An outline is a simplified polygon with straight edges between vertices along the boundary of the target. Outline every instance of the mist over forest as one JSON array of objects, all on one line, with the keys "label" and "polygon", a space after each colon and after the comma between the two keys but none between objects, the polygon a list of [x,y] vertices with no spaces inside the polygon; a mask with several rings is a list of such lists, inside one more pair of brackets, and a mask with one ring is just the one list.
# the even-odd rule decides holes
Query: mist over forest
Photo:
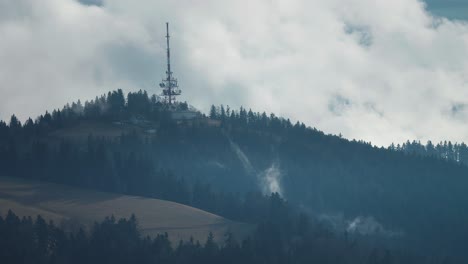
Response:
[{"label": "mist over forest", "polygon": [[[465,248],[468,236],[468,198],[465,191],[468,170],[466,145],[447,142],[422,144],[417,141],[391,145],[387,148],[373,146],[367,142],[348,140],[338,135],[329,135],[299,122],[293,124],[287,119],[245,108],[231,109],[227,106],[212,106],[209,113],[198,112],[185,102],[177,103],[171,108],[143,90],[125,95],[120,89],[83,103],[78,101],[39,116],[36,120],[29,119],[23,124],[14,116],[7,122],[0,122],[0,175],[33,181],[53,182],[89,189],[168,200],[195,207],[232,220],[255,225],[258,229],[245,241],[239,238],[238,250],[247,250],[245,243],[249,241],[269,241],[258,244],[268,253],[260,259],[282,264],[286,255],[301,264],[307,258],[322,260],[332,257],[323,252],[296,252],[297,247],[309,248],[325,238],[333,249],[333,254],[340,256],[334,263],[374,263],[414,263],[414,259],[429,260],[436,262],[451,261],[458,263],[467,258]],[[175,111],[183,112],[189,110],[198,114],[197,119],[177,120],[172,116]],[[184,244],[171,246],[177,253]],[[26,224],[33,225],[30,220],[15,220]],[[246,261],[252,256],[245,252]],[[221,242],[219,250],[226,246]]]}]

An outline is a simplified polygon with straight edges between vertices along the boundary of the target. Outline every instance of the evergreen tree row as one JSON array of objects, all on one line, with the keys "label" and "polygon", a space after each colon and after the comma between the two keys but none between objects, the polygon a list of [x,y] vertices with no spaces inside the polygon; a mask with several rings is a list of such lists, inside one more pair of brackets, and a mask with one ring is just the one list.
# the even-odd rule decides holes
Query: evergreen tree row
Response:
[{"label": "evergreen tree row", "polygon": [[167,234],[160,234],[153,238],[142,236],[139,231],[137,217],[131,216],[128,220],[109,217],[94,225],[89,232],[82,229],[72,232],[64,230],[51,222],[46,222],[40,215],[34,220],[30,217],[19,218],[10,210],[4,218],[0,216],[0,259],[2,263],[17,264],[26,264],[30,263],[41,264],[82,263],[111,263],[115,264],[136,263],[196,264],[215,263],[259,263],[278,264],[285,263],[374,264],[384,264],[429,263],[452,263],[445,259],[431,259],[400,252],[393,252],[380,248],[372,248],[359,245],[355,240],[337,237],[309,221],[305,215],[292,216],[279,196],[271,196],[269,200],[269,215],[261,221],[253,234],[246,238],[239,240],[230,233],[226,233],[224,240],[216,242],[211,232],[205,241],[181,241],[176,244],[172,244]]},{"label": "evergreen tree row", "polygon": [[410,142],[408,139],[408,141],[400,145],[391,144],[389,148],[390,150],[399,151],[410,154],[424,156],[434,157],[438,158],[452,162],[458,163],[462,163],[468,166],[468,146],[464,143],[454,143],[447,141],[440,142],[436,144],[432,143],[432,141],[428,141],[425,145],[419,141],[414,141]]}]

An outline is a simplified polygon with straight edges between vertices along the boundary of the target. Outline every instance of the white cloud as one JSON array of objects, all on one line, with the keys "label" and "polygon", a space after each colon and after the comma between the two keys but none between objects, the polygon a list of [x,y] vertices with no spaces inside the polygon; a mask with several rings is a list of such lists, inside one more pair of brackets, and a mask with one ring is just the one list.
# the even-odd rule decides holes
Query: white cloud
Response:
[{"label": "white cloud", "polygon": [[457,107],[468,103],[467,75],[468,67],[468,24],[432,17],[421,2],[414,0],[373,0],[325,1],[321,0],[197,1],[135,1],[121,0],[103,1],[102,7],[80,4],[73,0],[16,1],[0,0],[0,18],[0,118],[5,119],[14,112],[24,118],[78,98],[88,98],[114,88],[156,90],[156,86],[164,71],[164,21],[171,21],[174,69],[184,93],[183,99],[206,111],[211,103],[248,106],[260,111],[272,111],[326,131],[379,144],[387,144],[408,139],[468,141],[467,107]]}]

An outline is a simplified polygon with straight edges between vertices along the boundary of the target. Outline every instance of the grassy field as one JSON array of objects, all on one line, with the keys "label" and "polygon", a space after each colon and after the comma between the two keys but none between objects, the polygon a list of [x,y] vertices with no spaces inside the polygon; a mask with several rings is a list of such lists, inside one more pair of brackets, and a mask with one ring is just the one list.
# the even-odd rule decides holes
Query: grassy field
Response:
[{"label": "grassy field", "polygon": [[57,184],[26,181],[4,177],[0,177],[0,214],[5,215],[10,208],[19,216],[35,216],[39,214],[45,218],[51,220],[67,228],[75,228],[79,226],[89,228],[96,221],[101,221],[107,216],[113,215],[117,218],[128,218],[132,214],[136,214],[141,232],[145,235],[154,236],[159,233],[167,232],[172,242],[176,243],[180,240],[187,240],[191,237],[201,242],[205,241],[210,231],[218,242],[223,241],[224,234],[228,231],[233,232],[237,238],[245,236],[252,227],[246,224],[231,221],[221,217],[195,208],[172,202],[162,200],[100,192],[74,188]]}]

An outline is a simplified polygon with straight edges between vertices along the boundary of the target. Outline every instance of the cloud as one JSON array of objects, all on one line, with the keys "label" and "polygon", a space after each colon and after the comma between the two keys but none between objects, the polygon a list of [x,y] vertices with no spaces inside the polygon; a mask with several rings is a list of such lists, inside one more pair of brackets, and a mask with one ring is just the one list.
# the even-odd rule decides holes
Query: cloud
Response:
[{"label": "cloud", "polygon": [[211,103],[235,106],[243,105],[261,111],[274,112],[328,132],[385,145],[410,139],[468,141],[467,115],[451,113],[454,105],[468,104],[468,27],[465,23],[432,16],[421,1],[413,0],[355,0],[343,1],[295,0],[223,1],[207,0],[196,4],[191,1],[138,1],[119,0],[105,1],[45,0],[40,2],[32,0],[0,1],[0,118],[5,119],[14,112],[24,119],[78,98],[87,99],[111,89],[122,88],[127,91],[141,89],[157,92],[156,86],[164,72],[164,22],[170,21],[174,71],[183,91],[183,99],[207,112]]},{"label": "cloud", "polygon": [[[48,109],[55,108],[79,98],[91,98],[106,91],[120,87],[135,89],[136,82],[122,73],[123,62],[118,59],[133,51],[135,56],[127,55],[129,57],[145,58],[150,56],[157,57],[160,47],[154,44],[147,31],[136,22],[122,19],[96,6],[86,6],[74,1],[51,0],[41,1],[20,0],[16,1],[2,1],[0,10],[15,10],[9,15],[0,17],[0,33],[2,40],[0,44],[0,87],[1,91],[0,108],[1,119],[13,113],[18,113],[21,118],[34,117]],[[140,79],[139,87],[149,86],[150,79]],[[128,68],[126,72],[136,71],[131,60],[127,60]],[[142,59],[138,64],[144,68],[146,60]]]}]

